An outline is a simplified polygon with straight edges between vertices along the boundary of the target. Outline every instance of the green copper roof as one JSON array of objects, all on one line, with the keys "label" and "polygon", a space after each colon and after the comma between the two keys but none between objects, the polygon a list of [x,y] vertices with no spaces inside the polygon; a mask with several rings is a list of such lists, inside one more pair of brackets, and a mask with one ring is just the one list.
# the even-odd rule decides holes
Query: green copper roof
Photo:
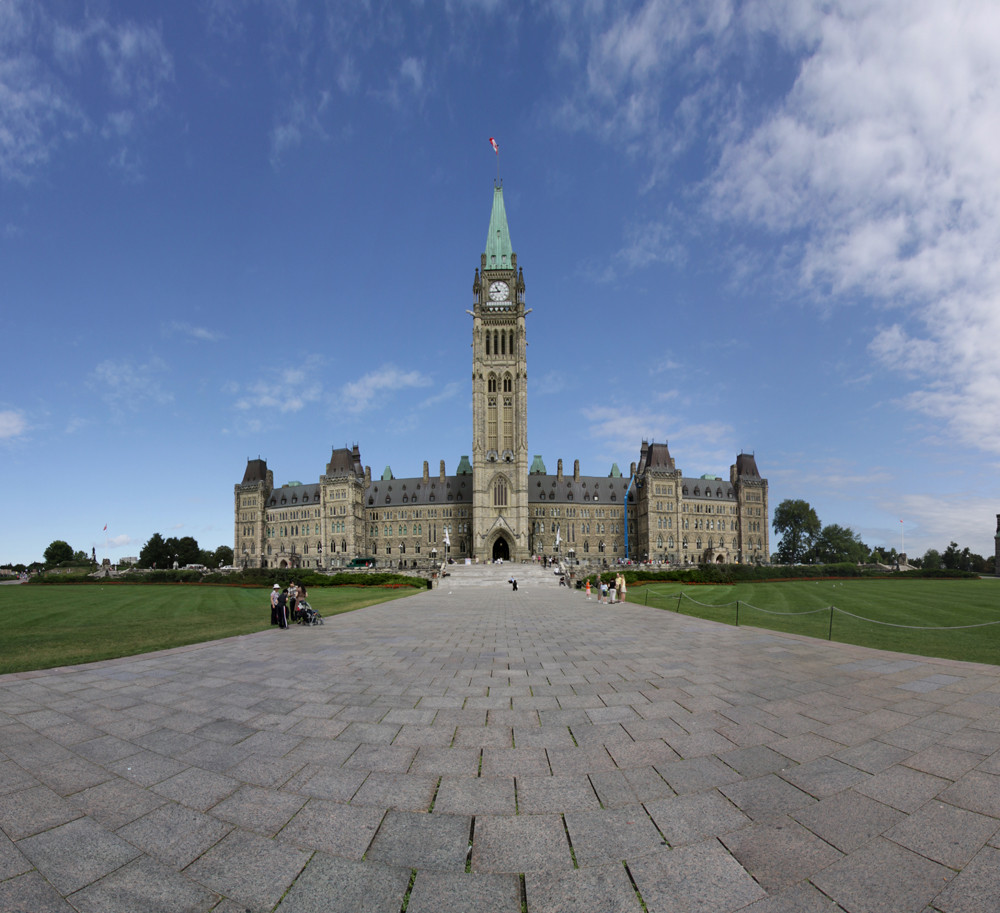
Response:
[{"label": "green copper roof", "polygon": [[546,474],[546,469],[541,455],[535,455],[529,471],[530,474],[540,473],[541,474]]},{"label": "green copper roof", "polygon": [[471,474],[473,472],[468,455],[462,455],[458,467],[456,471],[456,475]]},{"label": "green copper roof", "polygon": [[609,475],[610,478],[622,478],[622,475],[617,463],[615,462],[612,466],[611,471]]},{"label": "green copper roof", "polygon": [[394,478],[390,466],[387,465],[382,475],[381,480],[386,481],[393,480]]},{"label": "green copper roof", "polygon": [[493,203],[485,251],[486,255],[486,269],[495,269],[510,268],[511,262],[512,249],[507,221],[503,199],[502,186],[495,186]]}]

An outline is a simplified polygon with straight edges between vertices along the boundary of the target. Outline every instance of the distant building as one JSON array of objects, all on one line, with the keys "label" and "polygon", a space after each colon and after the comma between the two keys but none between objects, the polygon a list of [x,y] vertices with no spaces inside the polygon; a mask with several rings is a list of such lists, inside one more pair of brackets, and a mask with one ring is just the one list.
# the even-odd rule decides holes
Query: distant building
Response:
[{"label": "distant building", "polygon": [[717,476],[686,477],[676,466],[666,443],[643,442],[626,478],[614,463],[607,476],[581,476],[578,459],[571,475],[564,474],[561,458],[555,474],[549,474],[540,455],[528,458],[525,282],[511,245],[501,186],[495,187],[486,247],[473,280],[473,417],[471,457],[462,455],[453,475],[447,475],[444,459],[433,476],[424,460],[422,475],[396,479],[388,465],[378,479],[362,464],[359,447],[334,449],[324,473],[313,483],[290,482],[275,488],[273,473],[262,458],[248,460],[243,480],[235,486],[234,564],[243,567],[340,567],[369,557],[382,566],[418,566],[446,558],[525,561],[535,556],[572,559],[599,566],[625,559],[686,564],[767,562],[769,554],[768,486],[751,454],[739,453],[727,479]]}]

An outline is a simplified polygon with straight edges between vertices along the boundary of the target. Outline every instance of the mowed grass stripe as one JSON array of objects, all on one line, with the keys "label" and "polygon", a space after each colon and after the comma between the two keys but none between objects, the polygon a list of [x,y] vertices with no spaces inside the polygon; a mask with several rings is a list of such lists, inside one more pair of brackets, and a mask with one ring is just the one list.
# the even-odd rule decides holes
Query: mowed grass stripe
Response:
[{"label": "mowed grass stripe", "polygon": [[1000,624],[963,630],[932,630],[942,628],[1000,622],[1000,579],[960,580],[907,579],[903,578],[831,581],[746,582],[730,586],[686,586],[675,583],[630,587],[628,600],[671,610],[677,609],[677,594],[683,592],[680,610],[684,614],[732,624],[736,621],[736,604],[739,600],[739,624],[827,639],[830,628],[830,611],[811,612],[833,606],[853,614],[887,624],[914,626],[931,630],[913,630],[862,621],[835,612],[833,616],[832,640],[911,654],[996,664],[1000,661]]},{"label": "mowed grass stripe", "polygon": [[[270,589],[217,586],[96,584],[88,585],[10,585],[0,587],[0,674],[57,667],[144,653],[260,631],[270,627]],[[310,589],[309,603],[325,617],[421,592],[415,588],[334,587]]]}]

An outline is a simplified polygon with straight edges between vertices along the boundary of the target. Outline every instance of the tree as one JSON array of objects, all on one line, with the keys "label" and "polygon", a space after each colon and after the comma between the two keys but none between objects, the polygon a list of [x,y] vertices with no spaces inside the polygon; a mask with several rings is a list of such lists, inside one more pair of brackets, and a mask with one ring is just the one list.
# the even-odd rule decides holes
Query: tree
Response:
[{"label": "tree", "polygon": [[821,530],[821,524],[815,511],[806,501],[786,499],[779,504],[774,513],[772,524],[775,533],[781,536],[777,552],[779,560],[784,563],[800,563],[809,551]]},{"label": "tree", "polygon": [[830,524],[822,528],[813,545],[812,553],[821,563],[862,562],[867,560],[869,551],[858,535],[850,527],[843,527],[836,524]]},{"label": "tree", "polygon": [[164,569],[171,565],[164,539],[160,533],[155,533],[146,543],[140,551],[138,563],[139,567]]},{"label": "tree", "polygon": [[946,569],[955,570],[964,567],[963,556],[962,552],[956,542],[951,541],[948,547],[941,556],[942,564]]},{"label": "tree", "polygon": [[74,557],[74,552],[70,545],[66,542],[62,540],[54,540],[45,550],[43,555],[46,565],[51,566],[55,566],[68,561],[72,561]]},{"label": "tree", "polygon": [[942,556],[936,549],[928,549],[923,556],[922,567],[929,570],[939,570],[942,566]]},{"label": "tree", "polygon": [[213,567],[230,566],[233,564],[234,556],[233,550],[230,546],[222,545],[217,548],[213,555]]}]

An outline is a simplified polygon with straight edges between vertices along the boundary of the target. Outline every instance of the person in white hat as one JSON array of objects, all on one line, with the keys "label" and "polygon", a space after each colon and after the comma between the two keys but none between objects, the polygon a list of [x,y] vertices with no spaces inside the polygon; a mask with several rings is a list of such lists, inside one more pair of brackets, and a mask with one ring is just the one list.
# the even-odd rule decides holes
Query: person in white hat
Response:
[{"label": "person in white hat", "polygon": [[271,625],[279,625],[278,612],[278,599],[280,592],[280,588],[279,584],[275,583],[270,594],[271,610]]}]

